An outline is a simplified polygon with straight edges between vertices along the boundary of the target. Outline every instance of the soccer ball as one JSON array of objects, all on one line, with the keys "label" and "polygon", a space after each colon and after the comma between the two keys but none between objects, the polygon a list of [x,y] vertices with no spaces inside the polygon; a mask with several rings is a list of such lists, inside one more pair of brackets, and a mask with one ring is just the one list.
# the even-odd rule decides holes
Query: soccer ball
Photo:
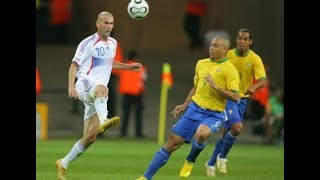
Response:
[{"label": "soccer ball", "polygon": [[145,18],[149,11],[149,6],[146,0],[130,0],[129,5],[128,3],[127,9],[129,16],[135,19],[140,19]]}]

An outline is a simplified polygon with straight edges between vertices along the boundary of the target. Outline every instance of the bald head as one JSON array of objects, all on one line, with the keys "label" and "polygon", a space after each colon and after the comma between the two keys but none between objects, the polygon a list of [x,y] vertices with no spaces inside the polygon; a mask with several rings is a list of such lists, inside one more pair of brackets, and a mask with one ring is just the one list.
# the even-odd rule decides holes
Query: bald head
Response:
[{"label": "bald head", "polygon": [[107,41],[108,36],[109,37],[114,25],[114,18],[112,14],[109,12],[105,11],[100,13],[99,12],[96,23],[97,31],[98,35],[104,40]]},{"label": "bald head", "polygon": [[113,16],[110,12],[104,11],[100,13],[99,12],[97,19],[97,23],[99,22],[104,18],[102,17],[110,16],[108,17],[113,17]]},{"label": "bald head", "polygon": [[212,39],[209,49],[210,58],[215,59],[213,60],[218,60],[220,59],[225,58],[226,55],[230,47],[230,41],[222,37],[216,37]]},{"label": "bald head", "polygon": [[215,37],[216,40],[221,43],[222,47],[223,45],[228,51],[230,47],[230,41],[222,37]]}]

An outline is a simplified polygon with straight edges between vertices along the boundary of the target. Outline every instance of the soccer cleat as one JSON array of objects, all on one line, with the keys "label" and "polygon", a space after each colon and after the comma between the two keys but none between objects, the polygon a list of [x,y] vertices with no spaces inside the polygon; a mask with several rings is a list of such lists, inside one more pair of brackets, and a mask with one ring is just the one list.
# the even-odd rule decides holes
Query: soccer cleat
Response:
[{"label": "soccer cleat", "polygon": [[55,165],[58,171],[58,180],[66,180],[67,172],[66,174],[66,169],[62,167],[61,163],[61,159],[60,159],[56,161]]},{"label": "soccer cleat", "polygon": [[193,167],[193,163],[191,162],[187,162],[189,161],[185,160],[184,164],[180,172],[180,177],[185,178],[189,177],[191,174],[192,169]]},{"label": "soccer cleat", "polygon": [[225,174],[227,173],[227,169],[226,164],[228,161],[226,158],[222,158],[218,157],[221,155],[219,154],[218,154],[217,158],[216,162],[217,160],[217,167],[220,173]]},{"label": "soccer cleat", "polygon": [[209,166],[207,161],[205,164],[205,167],[207,174],[208,177],[215,177],[216,176],[215,173],[215,167],[213,166]]},{"label": "soccer cleat", "polygon": [[103,134],[109,129],[113,127],[118,125],[120,121],[120,117],[118,116],[114,116],[116,117],[113,117],[104,121],[101,125],[100,123],[99,130],[99,134]]},{"label": "soccer cleat", "polygon": [[142,176],[139,178],[135,180],[148,180],[146,177]]}]

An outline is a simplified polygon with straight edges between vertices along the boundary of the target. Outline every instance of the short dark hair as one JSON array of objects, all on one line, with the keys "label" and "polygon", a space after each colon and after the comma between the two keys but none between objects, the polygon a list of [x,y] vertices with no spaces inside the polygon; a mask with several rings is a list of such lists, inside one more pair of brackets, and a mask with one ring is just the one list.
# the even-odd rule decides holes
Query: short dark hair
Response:
[{"label": "short dark hair", "polygon": [[252,33],[249,29],[243,28],[238,31],[238,36],[240,32],[244,32],[249,33],[249,38],[252,39],[253,39],[253,37]]}]

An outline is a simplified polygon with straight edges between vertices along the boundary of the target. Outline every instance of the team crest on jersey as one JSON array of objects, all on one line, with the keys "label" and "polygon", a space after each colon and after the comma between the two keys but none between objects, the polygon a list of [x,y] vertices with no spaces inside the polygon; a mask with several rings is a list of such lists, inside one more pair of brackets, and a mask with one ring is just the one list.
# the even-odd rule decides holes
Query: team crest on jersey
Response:
[{"label": "team crest on jersey", "polygon": [[217,72],[219,72],[223,69],[220,67],[218,69],[217,67]]},{"label": "team crest on jersey", "polygon": [[250,68],[251,67],[251,63],[249,62],[247,62],[246,65],[247,68]]},{"label": "team crest on jersey", "polygon": [[229,109],[228,112],[229,114],[233,114],[233,110],[231,109]]}]

